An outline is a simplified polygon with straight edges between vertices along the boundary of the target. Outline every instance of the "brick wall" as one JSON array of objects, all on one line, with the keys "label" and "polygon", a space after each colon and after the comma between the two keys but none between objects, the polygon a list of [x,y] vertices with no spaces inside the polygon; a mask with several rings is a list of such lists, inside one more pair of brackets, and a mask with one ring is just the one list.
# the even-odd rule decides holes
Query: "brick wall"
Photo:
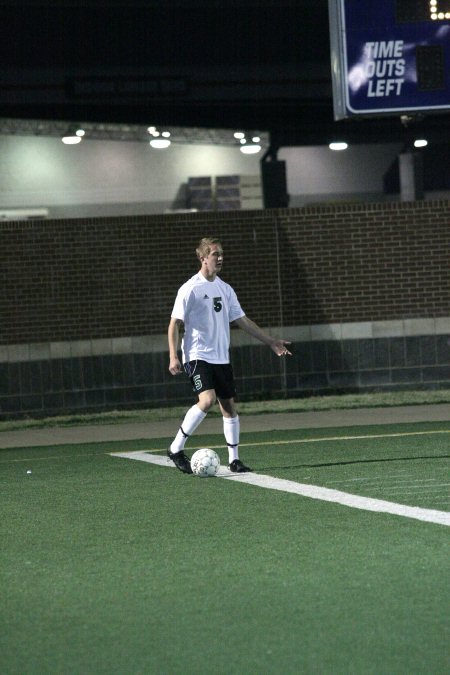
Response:
[{"label": "brick wall", "polygon": [[212,233],[222,238],[225,251],[223,278],[235,286],[245,311],[261,325],[291,325],[448,316],[450,304],[450,201],[371,204],[296,209],[77,220],[0,223],[0,344],[8,344],[158,334],[165,332],[177,287],[196,270],[195,245],[201,236]]},{"label": "brick wall", "polygon": [[258,323],[292,340],[293,359],[281,360],[242,331],[232,331],[232,357],[240,400],[273,396],[302,396],[317,393],[403,388],[444,388],[450,384],[450,201],[344,205],[298,209],[181,214],[163,216],[0,223],[0,417],[51,414],[179,403],[193,400],[189,382],[169,375],[166,332],[176,290],[197,268],[194,248],[201,237],[210,234],[222,238],[225,254],[223,278],[235,287],[245,312]]}]

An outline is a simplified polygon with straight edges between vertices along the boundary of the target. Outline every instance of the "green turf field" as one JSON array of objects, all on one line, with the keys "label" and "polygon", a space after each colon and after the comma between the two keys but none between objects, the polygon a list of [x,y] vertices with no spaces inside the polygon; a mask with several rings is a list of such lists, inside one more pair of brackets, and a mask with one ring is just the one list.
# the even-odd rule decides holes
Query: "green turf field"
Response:
[{"label": "green turf field", "polygon": [[[406,516],[370,511],[229,479],[202,479],[182,474],[165,462],[160,466],[110,454],[145,450],[161,455],[168,442],[159,440],[0,450],[0,475],[2,508],[0,666],[2,675],[149,674],[312,674],[441,675],[449,673],[448,645],[449,639],[448,526]],[[449,466],[450,422],[407,425],[302,430],[242,435],[241,456],[260,475],[439,513],[449,510]],[[217,447],[223,463],[227,463],[221,435],[197,438],[189,447]]]}]

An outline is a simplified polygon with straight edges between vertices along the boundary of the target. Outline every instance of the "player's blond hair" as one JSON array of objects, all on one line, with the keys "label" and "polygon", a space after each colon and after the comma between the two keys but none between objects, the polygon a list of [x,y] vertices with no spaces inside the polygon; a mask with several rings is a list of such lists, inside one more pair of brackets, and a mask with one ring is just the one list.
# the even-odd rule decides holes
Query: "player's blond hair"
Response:
[{"label": "player's blond hair", "polygon": [[212,245],[217,245],[223,247],[219,239],[214,237],[206,237],[201,239],[198,246],[196,250],[197,257],[200,263],[202,257],[207,257],[211,251]]}]

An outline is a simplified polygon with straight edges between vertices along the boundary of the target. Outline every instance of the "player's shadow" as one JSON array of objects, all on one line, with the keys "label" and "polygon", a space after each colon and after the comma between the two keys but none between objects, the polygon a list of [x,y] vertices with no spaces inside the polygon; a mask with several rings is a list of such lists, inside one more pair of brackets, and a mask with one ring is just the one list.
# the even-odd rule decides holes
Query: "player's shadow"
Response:
[{"label": "player's shadow", "polygon": [[422,460],[448,458],[450,458],[450,455],[435,455],[431,456],[398,457],[392,458],[380,458],[366,459],[350,460],[335,462],[307,463],[264,467],[259,467],[257,471],[266,471],[286,469],[305,468],[316,468],[338,466],[351,465],[356,464],[377,463]]}]

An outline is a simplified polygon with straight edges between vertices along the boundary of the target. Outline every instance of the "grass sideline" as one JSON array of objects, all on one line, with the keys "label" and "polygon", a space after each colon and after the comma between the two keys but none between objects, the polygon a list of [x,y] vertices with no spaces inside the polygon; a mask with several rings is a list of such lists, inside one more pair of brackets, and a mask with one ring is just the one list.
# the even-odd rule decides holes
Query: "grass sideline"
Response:
[{"label": "grass sideline", "polygon": [[[304,398],[243,402],[238,403],[239,411],[245,414],[253,414],[308,412],[339,409],[373,408],[422,405],[450,403],[450,389],[428,391],[404,391],[316,396]],[[142,423],[179,418],[186,412],[187,405],[179,406],[145,409],[127,410],[93,413],[82,413],[41,418],[31,418],[0,421],[0,432],[24,429],[66,427],[93,425],[106,425],[138,422]],[[209,413],[219,415],[217,408]]]}]

